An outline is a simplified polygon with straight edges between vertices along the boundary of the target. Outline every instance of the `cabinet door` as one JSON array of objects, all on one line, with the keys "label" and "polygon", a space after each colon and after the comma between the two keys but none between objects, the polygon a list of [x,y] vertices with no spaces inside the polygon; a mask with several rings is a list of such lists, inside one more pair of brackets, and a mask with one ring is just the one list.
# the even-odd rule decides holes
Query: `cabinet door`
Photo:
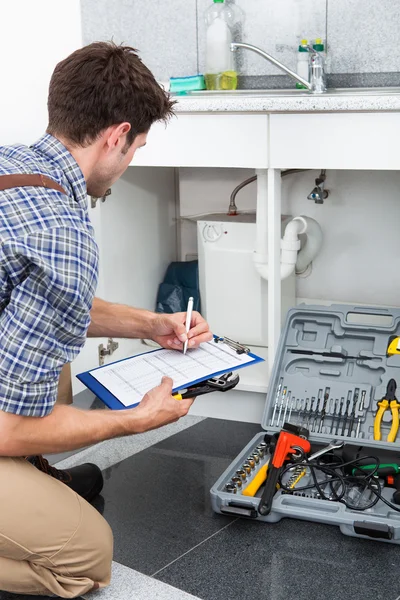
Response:
[{"label": "cabinet door", "polygon": [[56,64],[82,45],[81,30],[80,0],[41,0],[37,3],[24,0],[0,3],[0,21],[2,25],[0,40],[0,75],[1,83],[0,106],[0,144],[26,143],[31,144],[46,131],[47,124],[47,98],[49,81]]},{"label": "cabinet door", "polygon": [[400,154],[398,150],[398,142],[400,134],[400,113],[392,113],[350,113],[280,114],[270,116],[270,166],[279,169],[292,168],[327,169],[400,170]]},{"label": "cabinet door", "polygon": [[[113,185],[111,194],[105,202],[97,201],[96,208],[91,209],[91,217],[100,251],[100,276],[97,296],[112,302],[125,304],[139,308],[154,310],[158,288],[168,264],[176,259],[177,254],[176,241],[175,190],[175,170],[167,168],[153,168],[129,167],[120,180]],[[107,337],[102,338],[88,339],[84,349],[73,364],[73,373],[77,373],[98,366],[98,345],[102,343],[107,346]],[[105,363],[121,359],[151,349],[139,340],[129,339],[116,339],[120,346],[110,357],[106,357]],[[74,382],[74,393],[85,388],[78,382]]]},{"label": "cabinet door", "polygon": [[141,165],[169,166],[190,167],[233,167],[266,168],[268,164],[268,116],[264,114],[212,114],[208,113],[200,114],[186,114],[178,113],[167,125],[160,123],[154,124],[149,133],[146,147],[140,150],[134,157],[134,164]]}]

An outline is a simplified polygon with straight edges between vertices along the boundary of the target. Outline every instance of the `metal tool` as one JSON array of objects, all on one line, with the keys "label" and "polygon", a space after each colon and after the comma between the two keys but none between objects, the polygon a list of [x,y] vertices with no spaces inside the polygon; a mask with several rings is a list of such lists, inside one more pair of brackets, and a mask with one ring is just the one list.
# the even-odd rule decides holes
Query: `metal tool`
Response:
[{"label": "metal tool", "polygon": [[240,469],[236,471],[236,475],[242,479],[243,481],[246,480],[246,471],[244,469]]},{"label": "metal tool", "polygon": [[390,379],[388,383],[385,396],[377,403],[378,407],[374,422],[374,440],[381,441],[381,423],[384,414],[390,407],[392,419],[391,428],[386,440],[393,443],[396,439],[399,427],[399,415],[400,403],[398,402],[395,394],[397,386],[395,379]]},{"label": "metal tool", "polygon": [[292,399],[289,412],[288,418],[288,422],[290,423],[292,411],[295,405],[296,400],[293,396]]},{"label": "metal tool", "polygon": [[348,437],[351,437],[351,435],[355,418],[355,414],[360,391],[359,388],[355,388],[353,399],[352,411],[351,412],[348,430]]},{"label": "metal tool", "polygon": [[299,410],[297,418],[297,424],[300,425],[301,425],[303,416],[305,411],[305,401],[302,399],[301,398],[299,405]]},{"label": "metal tool", "polygon": [[248,476],[251,473],[252,469],[251,465],[247,462],[245,462],[244,464],[243,462],[242,468],[246,473]]},{"label": "metal tool", "polygon": [[315,452],[307,458],[307,462],[310,462],[317,459],[321,456],[329,452],[334,450],[341,449],[344,445],[344,441],[338,440],[332,440],[328,445],[319,450]]},{"label": "metal tool", "polygon": [[308,415],[306,424],[306,428],[309,429],[310,421],[311,417],[313,413],[313,407],[312,409],[313,401],[315,401],[315,397],[311,397],[310,400],[310,406]]},{"label": "metal tool", "polygon": [[333,401],[332,419],[331,424],[330,433],[333,434],[333,430],[335,422],[336,419],[340,420],[340,401],[341,400],[337,399]]},{"label": "metal tool", "polygon": [[311,431],[315,432],[316,431],[316,427],[319,414],[320,403],[322,396],[323,391],[321,388],[318,393],[318,396],[316,401],[315,410],[315,415],[312,427],[311,426]]},{"label": "metal tool", "polygon": [[[328,453],[331,451],[342,448],[344,445],[343,441],[334,440],[326,446],[315,452],[308,457],[307,456],[306,462],[311,462]],[[298,481],[302,477],[306,474],[306,466],[304,463],[296,466],[288,482],[285,487],[294,488]]]},{"label": "metal tool", "polygon": [[290,390],[287,394],[286,401],[285,411],[284,412],[281,425],[282,425],[282,427],[286,420],[286,416],[288,408],[288,406],[291,396],[291,392]]},{"label": "metal tool", "polygon": [[281,400],[279,410],[277,421],[276,425],[279,426],[280,421],[283,407],[284,403],[284,400],[286,396],[287,391],[287,387],[285,386],[283,389],[281,396]]},{"label": "metal tool", "polygon": [[[361,394],[358,411],[360,413],[362,413],[364,409],[364,404],[366,395],[366,391],[364,389]],[[357,426],[356,433],[356,438],[360,437],[359,436],[361,424],[361,416],[359,413]]]},{"label": "metal tool", "polygon": [[225,491],[226,491],[230,493],[236,493],[237,491],[236,487],[235,485],[231,483],[227,483],[226,485],[225,483]]},{"label": "metal tool", "polygon": [[325,387],[324,399],[322,407],[320,422],[318,432],[321,433],[325,417],[326,412],[326,408],[328,401],[330,392],[330,388],[328,386],[326,389]]},{"label": "metal tool", "polygon": [[374,360],[374,357],[352,356],[339,352],[331,352],[327,351],[323,352],[299,349],[289,349],[289,352],[294,354],[309,355],[315,355],[330,358],[335,358],[357,360],[363,361],[364,360]]},{"label": "metal tool", "polygon": [[340,403],[339,416],[338,421],[336,426],[335,435],[338,435],[341,421],[341,417],[343,416],[343,411],[344,407],[345,399],[344,397],[341,397]]},{"label": "metal tool", "polygon": [[215,343],[224,343],[226,344],[231,348],[235,350],[237,354],[249,354],[251,349],[247,347],[242,344],[227,337],[220,337],[216,336],[213,338]]},{"label": "metal tool", "polygon": [[251,469],[254,469],[255,467],[255,460],[253,456],[250,456],[246,459],[248,463],[251,467]]},{"label": "metal tool", "polygon": [[349,412],[352,395],[352,393],[350,389],[347,396],[347,401],[345,410],[344,414],[343,425],[341,435],[344,436],[346,428],[347,422],[347,417],[349,416]]},{"label": "metal tool", "polygon": [[258,464],[260,462],[260,458],[259,454],[254,452],[252,455],[252,457],[253,457],[256,464]]},{"label": "metal tool", "polygon": [[225,392],[234,388],[239,382],[239,375],[229,372],[217,377],[211,378],[184,389],[173,395],[175,399],[179,400],[196,397],[202,395],[216,391]]},{"label": "metal tool", "polygon": [[274,407],[272,417],[270,422],[270,426],[273,426],[274,424],[275,416],[278,405],[282,387],[283,382],[283,378],[281,378],[279,382],[279,383],[276,396],[275,399]]},{"label": "metal tool", "polygon": [[231,479],[231,482],[237,486],[239,488],[243,487],[242,486],[242,481],[241,477],[235,476],[234,475]]}]

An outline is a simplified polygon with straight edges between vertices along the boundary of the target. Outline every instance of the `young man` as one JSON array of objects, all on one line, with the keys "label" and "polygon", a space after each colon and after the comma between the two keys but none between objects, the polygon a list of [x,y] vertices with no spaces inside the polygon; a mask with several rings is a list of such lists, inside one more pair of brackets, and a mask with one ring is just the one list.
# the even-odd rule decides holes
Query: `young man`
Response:
[{"label": "young man", "polygon": [[[86,336],[151,338],[163,346],[180,350],[185,337],[185,314],[161,315],[94,299],[97,280],[98,253],[87,211],[87,194],[99,197],[124,173],[138,148],[145,144],[147,134],[153,122],[167,119],[172,113],[172,103],[132,48],[106,43],[94,43],[77,51],[57,65],[51,80],[48,99],[49,121],[47,133],[30,147],[18,145],[0,148],[0,475],[0,588],[9,592],[74,597],[109,584],[112,555],[112,534],[106,522],[88,502],[102,487],[101,471],[94,465],[83,465],[69,471],[59,471],[49,466],[40,454],[71,450],[115,437],[143,432],[177,420],[189,410],[192,400],[177,401],[171,396],[172,380],[164,378],[158,387],[148,392],[137,408],[121,411],[82,411],[70,406],[55,405],[60,370],[79,353]],[[188,338],[191,347],[212,338],[207,324],[198,313],[194,313]]]}]

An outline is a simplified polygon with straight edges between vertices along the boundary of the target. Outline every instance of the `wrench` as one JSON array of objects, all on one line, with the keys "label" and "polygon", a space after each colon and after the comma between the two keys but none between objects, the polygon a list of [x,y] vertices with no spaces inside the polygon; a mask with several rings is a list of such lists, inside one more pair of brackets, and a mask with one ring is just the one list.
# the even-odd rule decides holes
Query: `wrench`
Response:
[{"label": "wrench", "polygon": [[308,462],[316,459],[332,450],[339,449],[343,447],[344,445],[344,441],[333,440],[333,441],[323,448],[309,456],[307,459]]}]

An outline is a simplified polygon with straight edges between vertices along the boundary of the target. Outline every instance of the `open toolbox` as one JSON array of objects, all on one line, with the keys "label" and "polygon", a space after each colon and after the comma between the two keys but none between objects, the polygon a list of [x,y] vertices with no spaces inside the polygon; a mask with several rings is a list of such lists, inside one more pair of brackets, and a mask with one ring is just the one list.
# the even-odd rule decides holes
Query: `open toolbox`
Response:
[{"label": "open toolbox", "polygon": [[289,311],[282,331],[272,372],[260,431],[234,460],[211,489],[212,506],[216,512],[240,516],[271,523],[287,517],[338,525],[343,533],[352,536],[382,540],[400,544],[400,436],[397,432],[400,406],[396,397],[396,386],[398,381],[400,394],[400,344],[396,338],[400,333],[400,309],[388,309],[342,305],[320,306],[301,305]]}]

